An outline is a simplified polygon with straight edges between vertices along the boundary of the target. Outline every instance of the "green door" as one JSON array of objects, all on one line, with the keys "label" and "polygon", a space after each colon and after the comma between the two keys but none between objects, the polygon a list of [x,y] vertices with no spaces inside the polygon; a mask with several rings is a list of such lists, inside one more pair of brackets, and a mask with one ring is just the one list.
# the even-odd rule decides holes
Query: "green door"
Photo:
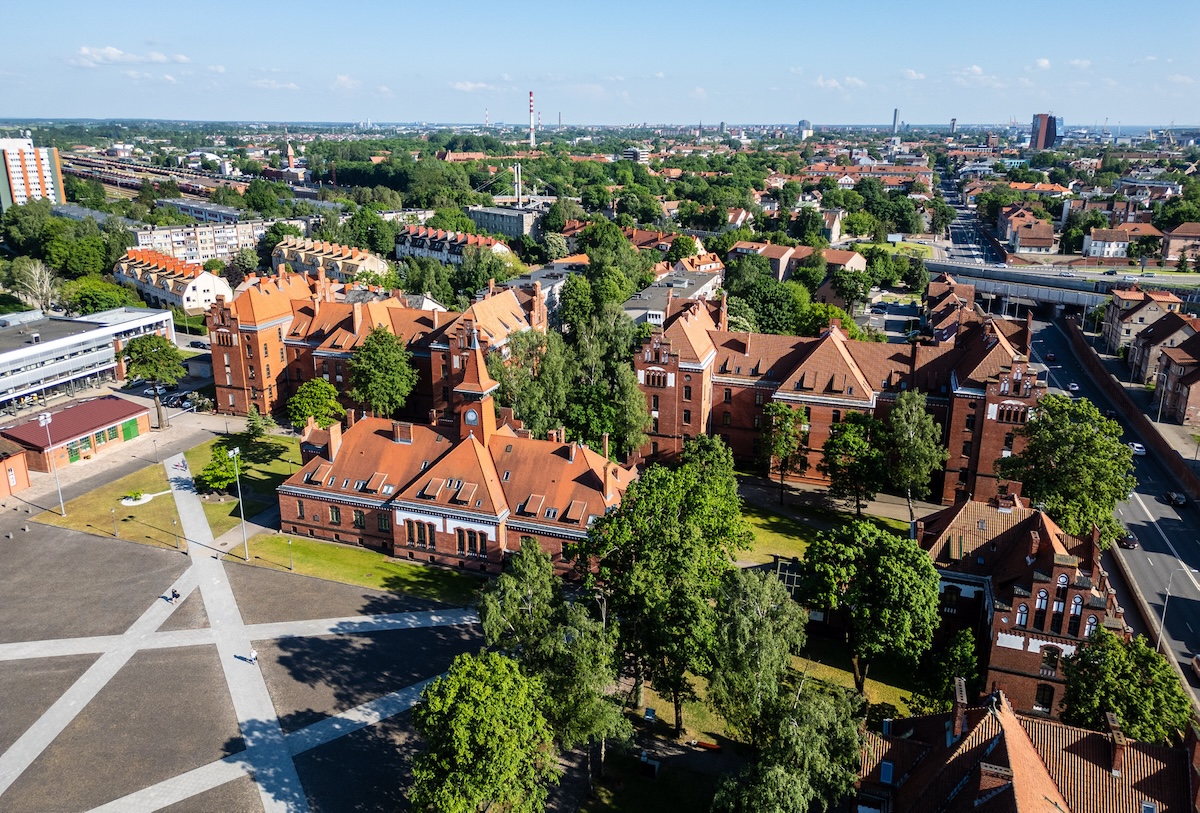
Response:
[{"label": "green door", "polygon": [[73,441],[73,442],[68,443],[67,448],[69,458],[69,462],[73,463],[78,461],[80,458],[80,452],[78,443]]},{"label": "green door", "polygon": [[136,419],[131,419],[124,422],[121,426],[123,440],[127,441],[138,436],[138,424]]}]

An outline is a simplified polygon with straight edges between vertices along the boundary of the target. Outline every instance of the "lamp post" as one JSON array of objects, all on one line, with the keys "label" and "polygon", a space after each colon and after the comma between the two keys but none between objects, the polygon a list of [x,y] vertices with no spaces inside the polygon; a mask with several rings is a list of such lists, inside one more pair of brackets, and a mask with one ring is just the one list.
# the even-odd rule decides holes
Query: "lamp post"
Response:
[{"label": "lamp post", "polygon": [[289,537],[288,541],[289,559],[289,570],[294,572],[294,561],[292,549],[292,541]]},{"label": "lamp post", "polygon": [[1156,390],[1159,397],[1159,406],[1156,421],[1156,423],[1160,423],[1164,403],[1166,395],[1165,380],[1166,376],[1166,372],[1160,372],[1157,379],[1161,379],[1158,386],[1156,386]]},{"label": "lamp post", "polygon": [[1200,572],[1193,568],[1187,567],[1178,567],[1172,571],[1169,578],[1161,616],[1158,638],[1156,645],[1156,650],[1160,649],[1165,625],[1165,617],[1171,593],[1170,593],[1173,577],[1177,572],[1187,571],[1193,573]]},{"label": "lamp post", "polygon": [[173,518],[173,530],[175,538],[175,546],[177,550],[180,548],[180,544],[178,532],[178,520]]},{"label": "lamp post", "polygon": [[227,452],[227,456],[234,461],[235,469],[235,480],[237,484],[237,489],[242,532],[244,548],[244,557],[245,561],[249,562],[248,551],[248,544],[244,513],[244,503],[240,486],[240,471],[239,467],[240,447],[235,447]]},{"label": "lamp post", "polygon": [[47,412],[39,414],[39,425],[45,428],[47,439],[47,453],[50,457],[53,471],[55,477],[56,487],[60,502],[60,510],[61,516],[66,517],[65,507],[65,503],[63,499],[52,442],[50,432],[50,426],[52,422],[52,414]]},{"label": "lamp post", "polygon": [[113,534],[114,538],[118,538],[117,527],[117,522],[115,516],[115,508],[111,508],[110,511],[112,517],[113,529]]},{"label": "lamp post", "polygon": [[154,438],[152,438],[153,448],[154,446],[155,460],[156,464],[160,463],[159,455],[157,449],[157,440]]}]

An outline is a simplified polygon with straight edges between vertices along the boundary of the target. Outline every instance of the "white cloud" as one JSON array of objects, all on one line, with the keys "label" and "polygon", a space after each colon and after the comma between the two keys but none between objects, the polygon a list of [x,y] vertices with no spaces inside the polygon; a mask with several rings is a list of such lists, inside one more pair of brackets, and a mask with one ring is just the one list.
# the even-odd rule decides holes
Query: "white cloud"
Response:
[{"label": "white cloud", "polygon": [[1194,83],[1195,81],[1192,77],[1178,73],[1167,76],[1166,79],[1169,83],[1176,84],[1189,85]]},{"label": "white cloud", "polygon": [[707,92],[704,87],[696,86],[689,94],[692,98],[702,100],[707,98]]},{"label": "white cloud", "polygon": [[919,72],[910,68],[902,71],[903,78],[910,80],[922,80],[926,78],[924,73]]},{"label": "white cloud", "polygon": [[361,86],[361,81],[353,79],[348,75],[337,75],[330,88],[337,91],[351,91],[355,90]]},{"label": "white cloud", "polygon": [[452,82],[451,85],[452,89],[462,92],[492,91],[497,89],[486,83],[466,81]]},{"label": "white cloud", "polygon": [[151,74],[130,69],[128,70],[121,71],[121,74],[133,80],[142,80],[152,78]]},{"label": "white cloud", "polygon": [[955,84],[963,87],[976,86],[995,88],[1004,88],[1005,84],[999,80],[996,76],[985,74],[984,70],[978,65],[971,65],[959,71],[952,72]]},{"label": "white cloud", "polygon": [[394,94],[389,87],[385,85],[379,85],[376,90],[380,95],[390,96]]},{"label": "white cloud", "polygon": [[226,68],[222,65],[208,65],[208,70],[214,73],[221,74],[226,73]]},{"label": "white cloud", "polygon": [[659,71],[654,74],[654,78],[661,79],[665,78],[665,73],[661,71]]},{"label": "white cloud", "polygon": [[1051,64],[1049,59],[1045,58],[1039,58],[1035,60],[1035,67],[1039,70],[1046,70],[1050,68]]},{"label": "white cloud", "polygon": [[813,84],[817,87],[828,90],[840,90],[842,86],[835,78],[825,79],[823,74],[817,77]]},{"label": "white cloud", "polygon": [[1087,70],[1091,65],[1091,61],[1086,59],[1074,59],[1069,62],[1071,66],[1081,70]]},{"label": "white cloud", "polygon": [[101,65],[155,63],[161,64],[170,62],[183,63],[191,62],[187,56],[180,54],[169,56],[159,52],[150,52],[144,55],[127,52],[112,46],[97,48],[82,45],[74,58],[70,60],[70,64],[80,67],[93,68]]},{"label": "white cloud", "polygon": [[507,73],[502,73],[500,76],[501,80],[507,82],[512,80],[512,76]]},{"label": "white cloud", "polygon": [[170,74],[163,74],[162,77],[163,80],[171,84],[178,84],[177,80]]},{"label": "white cloud", "polygon": [[284,90],[295,91],[300,89],[294,82],[282,82],[272,79],[258,79],[249,83],[253,86],[261,89],[272,90]]},{"label": "white cloud", "polygon": [[976,65],[972,65],[963,70],[966,74],[978,76],[983,74],[983,70],[980,66]]},{"label": "white cloud", "polygon": [[802,75],[805,73],[805,69],[802,67],[789,67],[789,73],[796,75]]},{"label": "white cloud", "polygon": [[862,80],[856,77],[851,76],[844,79],[844,84],[849,87],[861,88],[866,86],[866,83]]}]

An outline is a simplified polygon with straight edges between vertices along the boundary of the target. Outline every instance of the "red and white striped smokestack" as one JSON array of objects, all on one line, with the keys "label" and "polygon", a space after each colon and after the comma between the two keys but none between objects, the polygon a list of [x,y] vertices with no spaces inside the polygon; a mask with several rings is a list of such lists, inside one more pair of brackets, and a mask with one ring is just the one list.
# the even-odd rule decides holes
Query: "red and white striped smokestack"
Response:
[{"label": "red and white striped smokestack", "polygon": [[529,98],[529,144],[531,149],[535,148],[536,144],[535,131],[534,106],[534,96],[533,91],[530,91]]}]

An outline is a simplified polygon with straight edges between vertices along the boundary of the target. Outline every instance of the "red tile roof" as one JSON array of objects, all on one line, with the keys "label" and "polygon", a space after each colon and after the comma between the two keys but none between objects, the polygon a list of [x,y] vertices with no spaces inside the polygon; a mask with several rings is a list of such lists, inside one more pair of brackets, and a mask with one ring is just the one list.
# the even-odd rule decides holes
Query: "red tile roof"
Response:
[{"label": "red tile roof", "polygon": [[[51,411],[52,419],[50,427],[51,446],[57,446],[150,412],[148,408],[116,396],[105,396]],[[0,434],[30,449],[44,452],[47,448],[47,431],[36,418],[1,430]]]}]

